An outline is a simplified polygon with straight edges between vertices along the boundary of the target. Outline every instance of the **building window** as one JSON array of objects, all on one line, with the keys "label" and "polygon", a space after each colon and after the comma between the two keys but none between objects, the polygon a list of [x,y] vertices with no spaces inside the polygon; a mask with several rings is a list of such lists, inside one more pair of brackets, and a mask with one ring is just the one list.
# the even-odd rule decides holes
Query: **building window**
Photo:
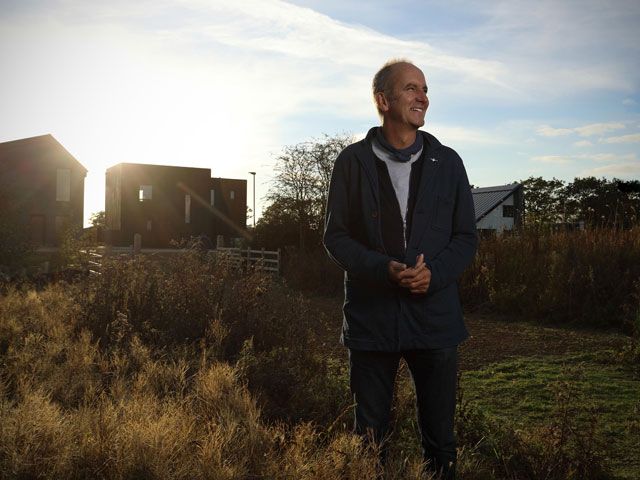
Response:
[{"label": "building window", "polygon": [[70,169],[57,169],[56,197],[56,201],[70,201]]},{"label": "building window", "polygon": [[513,205],[503,205],[502,208],[503,217],[506,217],[513,218],[515,214],[515,210]]},{"label": "building window", "polygon": [[213,190],[210,190],[210,205],[213,206],[215,205],[215,190],[211,189]]},{"label": "building window", "polygon": [[230,190],[230,199],[233,200],[235,199],[235,192],[234,190]]},{"label": "building window", "polygon": [[152,185],[140,185],[139,192],[139,201],[144,201],[151,200],[152,198]]},{"label": "building window", "polygon": [[189,224],[191,215],[190,216],[191,204],[191,197],[188,193],[185,196],[185,224]]}]

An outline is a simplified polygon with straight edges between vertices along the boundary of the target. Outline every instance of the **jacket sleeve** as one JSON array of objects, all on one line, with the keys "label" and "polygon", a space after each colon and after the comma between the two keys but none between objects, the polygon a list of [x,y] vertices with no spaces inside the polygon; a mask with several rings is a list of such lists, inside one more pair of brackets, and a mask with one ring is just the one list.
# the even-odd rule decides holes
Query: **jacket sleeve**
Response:
[{"label": "jacket sleeve", "polygon": [[392,260],[389,256],[375,251],[353,238],[350,232],[350,212],[349,197],[350,185],[354,188],[350,183],[349,166],[349,156],[344,150],[335,162],[330,183],[327,203],[323,243],[330,257],[353,278],[386,286],[393,286],[388,276],[388,263]]},{"label": "jacket sleeve", "polygon": [[437,291],[458,280],[463,272],[472,261],[477,250],[477,235],[473,199],[467,175],[462,160],[455,154],[461,170],[458,177],[452,223],[452,232],[450,240],[447,246],[431,260],[425,260],[425,264],[431,271],[431,280],[427,293]]}]

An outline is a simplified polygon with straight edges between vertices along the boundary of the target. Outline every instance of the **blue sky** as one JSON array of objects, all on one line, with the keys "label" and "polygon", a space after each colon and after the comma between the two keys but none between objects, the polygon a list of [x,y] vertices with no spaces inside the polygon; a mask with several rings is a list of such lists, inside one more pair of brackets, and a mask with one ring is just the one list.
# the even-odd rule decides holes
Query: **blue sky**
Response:
[{"label": "blue sky", "polygon": [[426,73],[431,103],[424,128],[461,154],[473,185],[486,186],[512,182],[532,175],[567,180],[586,175],[640,179],[640,1],[480,1],[474,2],[307,0],[239,0],[235,2],[206,0],[107,1],[0,1],[0,142],[51,132],[89,171],[86,183],[85,216],[104,208],[104,170],[120,161],[209,167],[214,176],[246,178],[251,189],[250,171],[257,171],[258,215],[262,211],[276,153],[284,146],[328,134],[347,132],[360,136],[378,121],[369,90],[372,75],[390,57],[410,58]]}]

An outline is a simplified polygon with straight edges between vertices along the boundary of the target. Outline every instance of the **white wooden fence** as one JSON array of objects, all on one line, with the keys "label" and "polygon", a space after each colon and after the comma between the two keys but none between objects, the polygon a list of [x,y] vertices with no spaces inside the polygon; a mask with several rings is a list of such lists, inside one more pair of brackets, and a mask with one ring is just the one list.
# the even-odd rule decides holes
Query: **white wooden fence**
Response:
[{"label": "white wooden fence", "polygon": [[[215,249],[206,251],[208,255],[213,255],[223,262],[229,262],[231,265],[240,269],[256,269],[279,274],[281,265],[281,252],[279,248],[276,252],[263,249],[259,250],[223,247],[219,247]],[[181,249],[134,249],[131,247],[101,247],[80,251],[86,256],[90,275],[100,275],[102,265],[102,261],[105,256],[112,256],[117,255],[122,257],[126,257],[138,254],[151,255],[169,255],[182,254],[187,250]]]},{"label": "white wooden fence", "polygon": [[101,274],[103,254],[96,249],[90,249],[84,252],[88,258],[87,262],[89,266],[89,274],[93,276]]},{"label": "white wooden fence", "polygon": [[281,255],[280,248],[276,251],[268,251],[264,249],[258,250],[253,250],[249,248],[245,249],[226,247],[219,247],[211,252],[221,259],[225,258],[232,262],[232,264],[241,268],[253,268],[280,274],[280,263]]}]

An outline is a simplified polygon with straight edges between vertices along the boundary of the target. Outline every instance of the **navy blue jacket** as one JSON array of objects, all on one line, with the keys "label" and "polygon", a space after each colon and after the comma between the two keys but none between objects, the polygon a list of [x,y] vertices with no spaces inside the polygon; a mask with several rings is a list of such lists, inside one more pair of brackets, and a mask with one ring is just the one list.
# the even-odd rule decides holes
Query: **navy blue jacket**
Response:
[{"label": "navy blue jacket", "polygon": [[432,275],[427,294],[416,295],[392,283],[388,276],[388,264],[393,258],[386,253],[381,232],[379,190],[375,159],[371,146],[372,128],[366,138],[345,148],[335,162],[329,191],[324,236],[324,245],[332,259],[345,270],[345,290],[344,317],[341,341],[347,347],[358,350],[395,351],[418,349],[443,348],[460,344],[468,335],[463,319],[456,281],[472,260],[478,245],[472,196],[463,162],[454,150],[441,144],[434,136],[422,131],[417,132],[425,136],[424,163],[413,214],[411,231],[403,264],[414,265],[418,255],[422,252]]}]

